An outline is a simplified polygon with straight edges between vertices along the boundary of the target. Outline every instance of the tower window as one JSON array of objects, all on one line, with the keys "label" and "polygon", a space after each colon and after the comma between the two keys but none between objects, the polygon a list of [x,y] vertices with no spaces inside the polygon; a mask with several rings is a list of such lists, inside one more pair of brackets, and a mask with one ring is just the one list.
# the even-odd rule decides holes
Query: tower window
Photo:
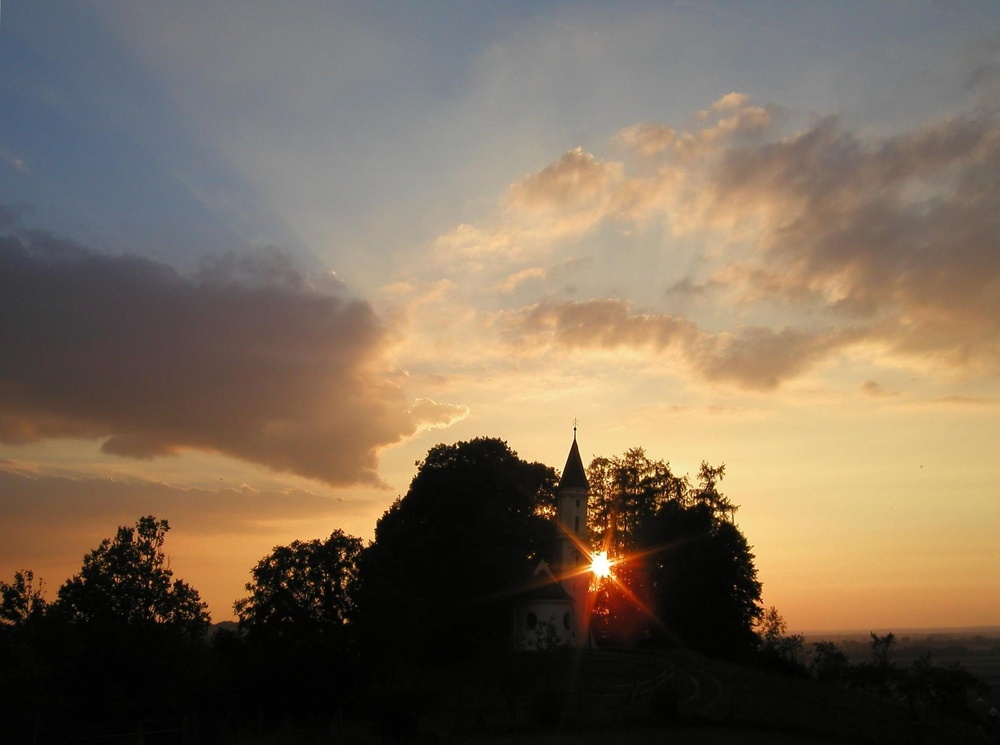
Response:
[{"label": "tower window", "polygon": [[527,629],[532,630],[536,628],[537,624],[537,617],[535,613],[529,612],[526,617],[526,623]]},{"label": "tower window", "polygon": [[576,501],[576,506],[578,510],[580,507],[580,501],[578,498]]},{"label": "tower window", "polygon": [[579,532],[579,516],[574,517],[574,532],[580,533]]},{"label": "tower window", "polygon": [[565,629],[570,629],[570,625],[571,619],[570,613],[566,612],[564,615],[563,620],[563,624]]}]

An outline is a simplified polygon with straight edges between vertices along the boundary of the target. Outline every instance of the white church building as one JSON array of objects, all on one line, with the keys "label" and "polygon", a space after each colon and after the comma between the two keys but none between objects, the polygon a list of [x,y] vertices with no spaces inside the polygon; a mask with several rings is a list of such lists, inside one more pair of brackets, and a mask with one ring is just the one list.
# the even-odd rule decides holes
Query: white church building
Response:
[{"label": "white church building", "polygon": [[556,519],[559,531],[557,557],[558,564],[553,568],[543,560],[536,568],[529,588],[518,596],[513,613],[513,639],[515,647],[527,650],[544,650],[558,646],[591,647],[589,624],[591,605],[591,556],[588,548],[587,517],[589,486],[577,443],[575,427],[574,437],[557,491]]}]

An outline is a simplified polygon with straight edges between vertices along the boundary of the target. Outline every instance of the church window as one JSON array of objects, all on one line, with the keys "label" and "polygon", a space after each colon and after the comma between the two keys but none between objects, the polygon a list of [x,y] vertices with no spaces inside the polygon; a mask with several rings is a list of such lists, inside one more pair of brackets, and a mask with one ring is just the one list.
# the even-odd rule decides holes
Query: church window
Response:
[{"label": "church window", "polygon": [[536,628],[537,624],[537,617],[535,613],[529,612],[526,617],[526,623],[527,629],[532,630]]},{"label": "church window", "polygon": [[579,532],[579,516],[574,517],[574,532]]},{"label": "church window", "polygon": [[576,506],[578,510],[580,507],[580,501],[578,498],[576,501]]},{"label": "church window", "polygon": [[563,620],[563,624],[565,629],[570,629],[570,624],[571,620],[570,613],[566,612],[564,615]]}]

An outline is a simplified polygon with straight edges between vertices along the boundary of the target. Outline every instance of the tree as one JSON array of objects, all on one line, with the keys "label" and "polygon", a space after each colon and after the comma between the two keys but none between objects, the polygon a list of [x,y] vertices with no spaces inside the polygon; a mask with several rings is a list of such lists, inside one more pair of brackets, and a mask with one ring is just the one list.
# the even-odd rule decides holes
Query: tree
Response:
[{"label": "tree", "polygon": [[892,657],[896,641],[895,635],[891,632],[881,637],[873,631],[870,632],[871,644],[871,663],[879,670],[884,672],[893,667]]},{"label": "tree", "polygon": [[757,631],[759,638],[759,651],[758,658],[760,663],[788,673],[801,674],[806,670],[803,662],[804,650],[804,638],[802,634],[787,635],[787,623],[773,605],[762,613]]},{"label": "tree", "polygon": [[111,627],[166,624],[194,635],[201,635],[207,630],[210,620],[206,604],[201,601],[198,592],[186,583],[173,577],[162,548],[169,525],[167,521],[146,516],[139,519],[134,527],[120,526],[114,539],[104,539],[100,546],[84,557],[81,572],[66,582],[59,590],[55,608],[62,617],[73,622]]},{"label": "tree", "polygon": [[353,643],[354,590],[363,541],[336,529],[327,539],[297,540],[286,546],[277,546],[251,569],[251,580],[245,586],[249,595],[233,604],[244,634],[216,634],[213,640],[220,675],[225,679],[219,694],[229,698],[228,708],[265,727],[278,727],[289,720],[328,730],[330,717],[356,692],[359,664]]},{"label": "tree", "polygon": [[811,673],[819,680],[830,681],[841,681],[848,677],[850,670],[850,664],[846,655],[833,641],[813,642],[814,651],[810,666]]},{"label": "tree", "polygon": [[718,518],[728,519],[732,523],[734,513],[739,509],[726,496],[719,492],[717,486],[725,474],[725,463],[715,468],[706,461],[702,461],[699,471],[699,484],[692,497],[692,502],[706,504]]},{"label": "tree", "polygon": [[169,523],[146,515],[132,527],[119,527],[113,539],[106,539],[85,557],[80,572],[60,586],[57,598],[45,614],[38,648],[55,684],[54,696],[66,704],[61,714],[77,722],[112,718],[147,717],[189,710],[200,699],[199,683],[206,672],[202,652],[210,616],[196,589],[174,577],[162,548]]},{"label": "tree", "polygon": [[353,588],[357,575],[357,563],[363,547],[362,540],[336,530],[326,540],[294,541],[288,546],[277,546],[251,570],[252,579],[245,586],[250,595],[233,604],[241,625],[252,635],[304,638],[331,638],[343,634],[353,610]]},{"label": "tree", "polygon": [[40,580],[36,587],[32,570],[22,570],[15,572],[12,583],[0,582],[0,625],[18,626],[38,617],[45,612],[46,605],[43,589],[44,583]]},{"label": "tree", "polygon": [[705,502],[686,507],[673,502],[662,506],[645,538],[649,559],[653,601],[662,630],[661,636],[677,638],[685,644],[704,652],[730,658],[744,658],[752,653],[757,641],[753,628],[761,613],[760,602],[761,589],[749,544],[736,525],[722,518]]},{"label": "tree", "polygon": [[737,508],[717,489],[726,469],[702,462],[697,487],[692,487],[687,478],[674,476],[666,462],[650,460],[641,448],[632,448],[619,458],[596,458],[587,471],[596,505],[591,517],[592,532],[607,546],[616,562],[614,579],[601,584],[595,604],[594,629],[609,642],[637,644],[658,639],[678,641],[706,652],[733,657],[746,657],[756,648],[757,638],[752,628],[761,614],[759,585],[750,546],[731,518]]},{"label": "tree", "polygon": [[0,702],[0,728],[6,742],[29,742],[33,740],[37,720],[45,708],[42,694],[48,683],[48,671],[45,665],[40,663],[37,647],[39,628],[44,621],[46,608],[41,581],[36,585],[33,572],[29,570],[16,571],[11,584],[0,580]]},{"label": "tree", "polygon": [[643,529],[652,519],[660,505],[668,501],[684,501],[689,489],[686,479],[674,477],[667,462],[651,460],[642,448],[636,447],[627,451],[620,457],[596,457],[587,468],[590,497],[589,522],[594,543],[613,555],[620,556],[636,550],[638,537]]},{"label": "tree", "polygon": [[507,603],[538,560],[547,556],[554,546],[555,526],[540,514],[544,505],[551,502],[556,485],[555,470],[542,464],[523,461],[501,439],[479,438],[470,441],[433,447],[419,466],[406,495],[395,502],[377,522],[374,544],[364,551],[361,561],[359,606],[371,640],[382,648],[398,642],[397,654],[433,650],[435,654],[465,654],[485,642],[503,638],[508,632]]}]

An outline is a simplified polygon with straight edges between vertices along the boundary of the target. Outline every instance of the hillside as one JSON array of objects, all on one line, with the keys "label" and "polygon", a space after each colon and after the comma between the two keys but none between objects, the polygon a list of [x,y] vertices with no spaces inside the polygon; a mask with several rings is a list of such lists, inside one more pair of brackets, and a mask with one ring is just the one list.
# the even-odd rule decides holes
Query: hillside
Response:
[{"label": "hillside", "polygon": [[1000,732],[989,737],[983,727],[922,712],[913,713],[901,702],[808,679],[787,677],[709,659],[684,650],[656,655],[616,652],[557,655],[506,656],[468,666],[452,667],[407,682],[382,701],[381,715],[388,717],[395,707],[411,715],[412,730],[380,734],[432,742],[490,742],[556,743],[663,742],[667,732],[671,743],[783,743],[787,745],[810,745],[814,743],[938,743],[942,745],[1000,742]]}]

